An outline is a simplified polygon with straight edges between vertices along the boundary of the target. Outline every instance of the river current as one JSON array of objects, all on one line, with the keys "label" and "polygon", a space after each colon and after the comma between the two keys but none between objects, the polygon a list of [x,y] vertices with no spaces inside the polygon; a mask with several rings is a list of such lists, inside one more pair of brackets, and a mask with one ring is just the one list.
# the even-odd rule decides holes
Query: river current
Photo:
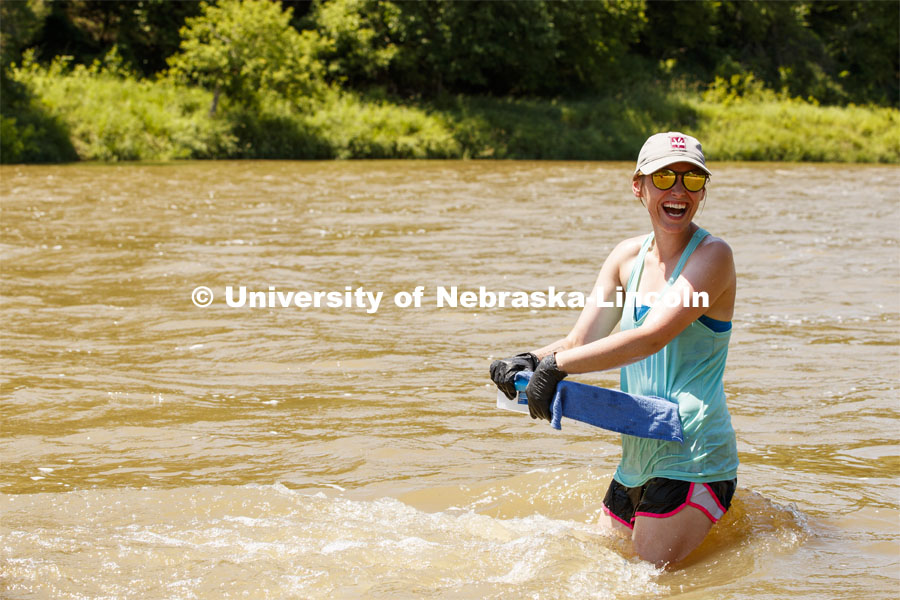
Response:
[{"label": "river current", "polygon": [[[725,383],[741,461],[735,503],[701,547],[677,570],[655,570],[598,525],[601,501],[619,457],[618,435],[571,421],[560,432],[520,414],[496,409],[489,361],[558,340],[575,323],[577,306],[489,307],[477,295],[483,292],[589,292],[604,258],[619,240],[649,232],[647,212],[630,194],[631,164],[576,162],[354,162],[194,162],[154,165],[3,166],[0,170],[0,264],[2,268],[0,382],[0,595],[9,598],[681,598],[751,599],[894,598],[900,593],[900,244],[898,167],[753,163],[714,164],[708,199],[695,221],[732,245],[738,273],[738,295]],[[579,376],[578,380],[615,388],[617,371]],[[437,301],[455,287],[457,304]]]}]

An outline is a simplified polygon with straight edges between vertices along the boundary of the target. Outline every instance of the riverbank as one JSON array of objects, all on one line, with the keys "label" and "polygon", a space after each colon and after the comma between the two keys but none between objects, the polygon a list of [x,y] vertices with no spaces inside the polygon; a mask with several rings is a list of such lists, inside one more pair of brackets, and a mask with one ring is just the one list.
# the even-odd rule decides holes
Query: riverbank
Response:
[{"label": "riverbank", "polygon": [[279,97],[264,97],[252,105],[221,102],[211,117],[212,92],[167,80],[138,80],[102,70],[79,67],[70,70],[59,64],[46,68],[34,66],[15,69],[3,92],[13,100],[4,102],[2,118],[2,162],[9,163],[89,161],[160,161],[184,159],[239,159],[472,158],[507,159],[630,160],[650,132],[673,129],[687,131],[702,139],[710,160],[819,161],[865,163],[900,163],[900,111],[894,108],[853,106],[823,106],[757,89],[741,95],[725,84],[706,90],[667,90],[648,84],[604,96],[567,100],[524,99],[454,96],[431,101],[402,101],[385,94],[361,95],[334,88],[319,98],[289,102]]}]

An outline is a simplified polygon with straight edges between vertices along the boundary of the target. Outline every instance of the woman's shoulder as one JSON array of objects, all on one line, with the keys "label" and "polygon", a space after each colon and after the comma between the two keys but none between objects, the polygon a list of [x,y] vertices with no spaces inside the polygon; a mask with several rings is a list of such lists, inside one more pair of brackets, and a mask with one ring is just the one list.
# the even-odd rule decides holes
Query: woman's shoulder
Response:
[{"label": "woman's shoulder", "polygon": [[641,247],[648,236],[647,234],[640,235],[628,238],[619,242],[613,250],[611,254],[621,258],[635,258],[640,252]]},{"label": "woman's shoulder", "polygon": [[685,266],[685,273],[691,273],[702,279],[701,275],[709,276],[714,273],[716,279],[724,278],[728,280],[734,281],[736,271],[733,252],[729,244],[722,239],[711,234],[706,236],[696,248]]},{"label": "woman's shoulder", "polygon": [[639,255],[642,246],[649,234],[645,234],[625,239],[618,243],[615,248],[611,252],[607,261],[612,268],[611,273],[615,273],[616,284],[624,287],[627,283],[635,261]]},{"label": "woman's shoulder", "polygon": [[727,241],[708,233],[697,246],[697,252],[708,259],[717,262],[724,261],[729,262],[733,262],[733,252]]}]

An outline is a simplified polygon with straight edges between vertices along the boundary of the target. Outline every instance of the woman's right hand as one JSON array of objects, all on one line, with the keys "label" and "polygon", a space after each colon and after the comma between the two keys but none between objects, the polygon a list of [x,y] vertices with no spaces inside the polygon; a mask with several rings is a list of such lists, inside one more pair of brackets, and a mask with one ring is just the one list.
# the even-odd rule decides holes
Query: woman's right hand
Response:
[{"label": "woman's right hand", "polygon": [[499,390],[505,394],[507,398],[511,400],[515,398],[517,394],[515,388],[515,375],[519,372],[527,370],[534,371],[540,362],[537,356],[531,353],[522,353],[509,358],[493,361],[490,367],[490,373],[492,381],[496,384]]},{"label": "woman's right hand", "polygon": [[568,374],[558,367],[555,355],[551,354],[542,359],[530,380],[527,386],[526,391],[530,416],[534,419],[542,419],[552,422],[551,402],[555,394],[558,383],[564,379]]}]

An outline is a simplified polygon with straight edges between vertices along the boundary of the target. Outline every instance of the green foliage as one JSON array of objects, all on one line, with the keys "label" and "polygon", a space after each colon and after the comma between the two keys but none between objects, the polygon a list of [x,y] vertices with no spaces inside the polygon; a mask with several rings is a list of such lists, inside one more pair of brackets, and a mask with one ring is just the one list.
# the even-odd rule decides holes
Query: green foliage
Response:
[{"label": "green foliage", "polygon": [[[747,101],[751,102],[772,101],[779,99],[779,95],[772,90],[765,87],[764,83],[756,78],[753,74],[735,74],[728,78],[717,76],[702,94],[702,98],[707,102],[721,104],[726,106],[735,103]],[[781,99],[788,99],[787,94],[780,94]]]},{"label": "green foliage", "polygon": [[[211,118],[206,109],[212,93],[164,79],[140,82],[105,71],[101,66],[70,68],[64,60],[45,68],[29,63],[13,70],[14,85],[27,86],[34,94],[32,118],[4,110],[0,126],[3,162],[72,159],[45,153],[65,148],[70,136],[80,158],[90,160],[166,160],[180,158],[464,158],[631,160],[649,133],[677,128],[697,133],[712,160],[803,160],[900,162],[900,111],[891,108],[825,107],[775,94],[750,77],[720,82],[701,99],[695,94],[647,85],[575,101],[459,96],[409,105],[376,96],[330,91],[302,112],[288,99],[274,93],[261,95],[255,107],[224,100],[219,117]],[[55,142],[47,133],[47,123],[57,123]],[[42,115],[44,125],[37,126],[33,114]]]},{"label": "green foliage", "polygon": [[39,101],[40,111],[62,124],[67,131],[78,157],[84,160],[119,161],[126,160],[167,160],[183,158],[208,158],[226,155],[231,151],[234,141],[225,123],[207,118],[205,109],[211,94],[200,89],[181,86],[169,80],[139,81],[106,72],[98,65],[89,68],[79,64],[71,69],[67,60],[57,60],[45,69],[30,61],[12,70],[14,80],[29,89]]},{"label": "green foliage", "polygon": [[876,102],[897,107],[900,97],[900,57],[898,37],[900,17],[896,2],[864,1],[821,1],[803,2],[726,0],[714,2],[678,2],[670,0],[656,0],[646,4],[647,26],[634,50],[654,63],[666,66],[663,71],[667,77],[680,77],[698,83],[708,83],[719,77],[727,81],[734,75],[752,75],[766,87],[788,95],[809,98],[822,103]]},{"label": "green foliage", "polygon": [[623,76],[622,63],[643,22],[641,1],[590,0],[581,2],[536,0],[527,2],[457,2],[450,0],[435,0],[427,2],[396,2],[372,0],[332,0],[317,2],[310,16],[310,23],[331,46],[321,54],[334,81],[361,89],[377,84],[398,93],[432,96],[445,92],[504,94],[557,94],[561,91],[590,91],[607,82],[611,75]]},{"label": "green foliage", "polygon": [[305,120],[327,141],[335,158],[457,158],[461,156],[461,148],[446,120],[423,107],[403,106],[387,101],[361,98],[354,94],[331,94],[325,103]]},{"label": "green foliage", "polygon": [[69,132],[60,120],[47,112],[39,100],[35,98],[27,86],[13,78],[7,67],[0,70],[0,163],[19,163],[66,162],[76,160],[78,157],[69,139]]},{"label": "green foliage", "polygon": [[[690,130],[703,138],[712,159],[824,160],[900,162],[898,95],[898,11],[890,2],[677,2],[622,0],[486,2],[359,0],[289,0],[306,14],[299,20],[278,0],[212,0],[208,3],[116,0],[0,1],[2,56],[0,68],[0,161],[9,162],[88,160],[165,160],[181,158],[490,158],[631,159],[649,133],[667,129]],[[73,53],[39,65],[35,57],[59,55],[65,47]],[[892,108],[856,107],[852,101],[879,102]],[[143,77],[167,63],[170,70],[151,80]]]},{"label": "green foliage", "polygon": [[179,53],[168,59],[173,75],[197,83],[215,93],[210,112],[214,114],[219,95],[222,91],[235,101],[253,104],[258,100],[259,94],[274,92],[290,98],[300,98],[319,95],[323,91],[321,63],[314,59],[318,44],[318,37],[312,32],[299,33],[290,26],[291,10],[282,11],[280,4],[266,0],[222,0],[217,4],[201,3],[201,15],[187,19],[185,27],[181,30],[182,40]]},{"label": "green foliage", "polygon": [[446,1],[437,5],[442,9],[436,20],[440,27],[432,34],[428,31],[433,18],[425,6],[419,3],[404,4],[404,11],[412,24],[425,34],[421,40],[421,52],[408,56],[403,63],[408,77],[412,78],[418,74],[417,65],[429,58],[426,74],[436,83],[436,92],[445,88],[455,91],[498,94],[532,94],[540,90],[547,75],[552,75],[559,33],[553,26],[546,2],[458,2]]},{"label": "green foliage", "polygon": [[373,0],[334,0],[330,2],[318,3],[314,6],[312,19],[320,35],[331,43],[320,49],[319,57],[326,66],[329,76],[338,83],[377,81],[389,68],[400,47],[391,39],[400,36],[400,9],[392,2],[377,2]]},{"label": "green foliage", "polygon": [[[146,77],[166,68],[166,58],[176,51],[180,40],[179,31],[186,17],[199,13],[199,2],[189,0],[44,0],[49,10],[33,42],[39,58],[47,62],[60,55],[72,55],[76,64],[88,64],[107,53],[112,46],[118,46],[123,60],[130,69]],[[16,4],[18,0],[3,3]]]},{"label": "green foliage", "polygon": [[354,0],[318,0],[306,21],[331,45],[319,55],[333,81],[362,91],[377,86],[405,96],[434,97],[447,93],[553,97],[605,93],[610,87],[631,85],[635,77],[706,84],[716,79],[752,75],[767,88],[825,103],[868,102],[896,103],[898,98],[898,12],[891,2],[802,2],[725,0],[700,2],[624,0],[489,2]]},{"label": "green foliage", "polygon": [[637,42],[646,25],[643,0],[609,0],[584,2],[577,0],[558,0],[547,4],[554,27],[560,34],[557,44],[557,59],[553,67],[558,85],[565,91],[579,92],[604,90],[610,83],[621,84],[629,78],[635,61],[629,55],[632,45]]},{"label": "green foliage", "polygon": [[319,132],[310,126],[306,121],[293,114],[281,114],[271,111],[261,111],[240,107],[229,115],[229,122],[237,140],[236,149],[228,158],[251,159],[328,159],[335,158],[335,154],[330,144],[320,136]]},{"label": "green foliage", "polygon": [[668,0],[531,0],[523,1],[287,0],[87,0],[7,0],[0,3],[0,66],[17,61],[21,51],[31,46],[45,65],[55,56],[71,55],[75,64],[90,65],[116,47],[124,68],[142,77],[161,73],[169,65],[184,78],[249,106],[258,101],[258,92],[276,92],[299,103],[324,93],[321,79],[365,94],[379,88],[399,97],[434,98],[447,94],[569,98],[602,94],[633,84],[635,78],[667,85],[680,82],[703,88],[718,77],[751,76],[773,91],[826,104],[871,103],[900,106],[900,12],[895,1],[857,0],[706,0],[691,2]]},{"label": "green foliage", "polygon": [[896,2],[884,1],[846,1],[842,2],[814,2],[809,5],[809,12],[806,19],[811,29],[818,33],[827,52],[830,75],[845,92],[847,98],[855,102],[875,102],[880,104],[897,106],[900,94],[898,86],[898,64],[900,52],[900,8]]},{"label": "green foliage", "polygon": [[462,143],[464,155],[472,158],[603,160],[632,159],[650,132],[694,125],[696,121],[696,112],[685,100],[651,87],[636,87],[625,92],[575,101],[522,100],[460,97],[442,107],[458,140]]},{"label": "green foliage", "polygon": [[15,1],[0,2],[0,66],[5,69],[9,64],[17,59],[21,50],[32,40],[40,29],[49,11],[46,3],[42,0]]},{"label": "green foliage", "polygon": [[227,117],[237,138],[237,150],[233,156],[243,158],[321,159],[380,158],[452,158],[461,156],[460,144],[443,118],[423,108],[402,106],[383,99],[363,98],[355,94],[333,92],[328,94],[309,111],[297,112],[289,103],[276,96],[269,96],[256,108],[251,110],[238,106],[227,111]]},{"label": "green foliage", "polygon": [[58,163],[76,161],[78,157],[69,137],[69,133],[64,124],[38,106],[29,104],[22,106],[11,115],[7,112],[0,117],[0,163]]},{"label": "green foliage", "polygon": [[0,162],[5,163],[20,163],[25,150],[26,144],[30,145],[30,138],[33,134],[33,128],[23,128],[17,127],[16,119],[13,117],[0,116]]},{"label": "green foliage", "polygon": [[867,162],[900,163],[900,113],[897,109],[852,106],[843,108],[814,105],[800,100],[769,99],[725,104],[702,101],[691,102],[700,117],[698,134],[710,159],[717,160]]}]

